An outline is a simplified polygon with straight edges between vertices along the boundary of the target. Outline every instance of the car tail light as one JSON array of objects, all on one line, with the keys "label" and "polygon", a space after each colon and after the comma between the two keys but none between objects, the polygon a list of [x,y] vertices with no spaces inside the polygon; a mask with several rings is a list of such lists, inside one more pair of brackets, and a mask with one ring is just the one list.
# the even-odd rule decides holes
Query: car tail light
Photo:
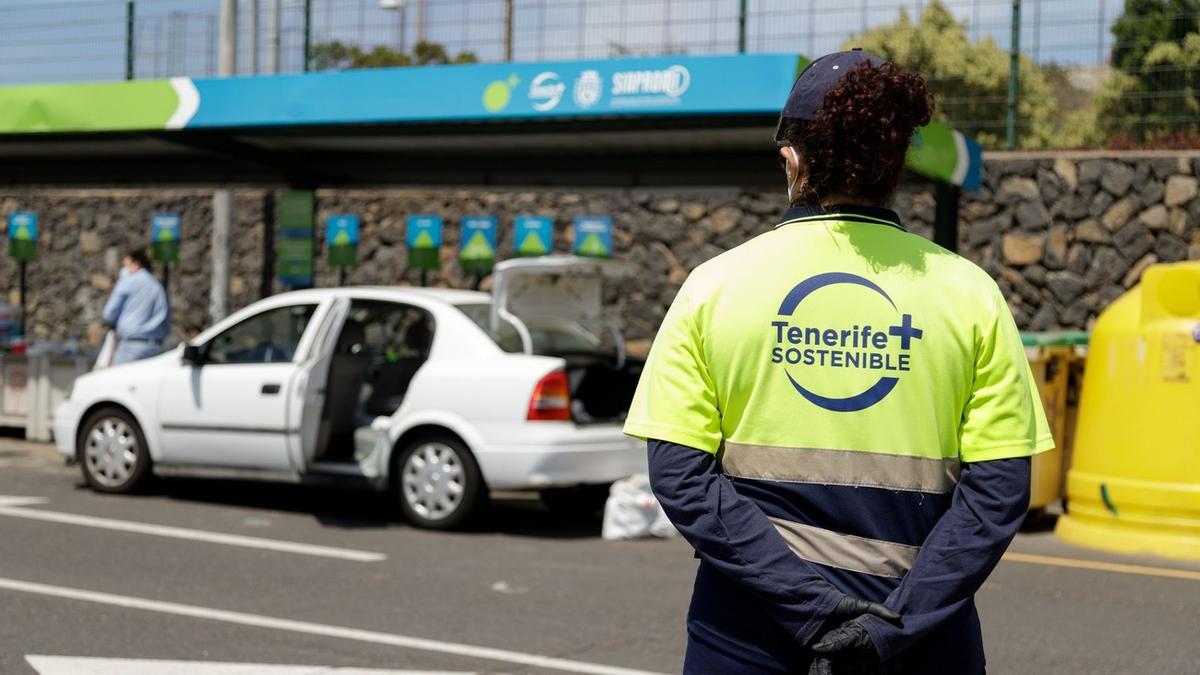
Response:
[{"label": "car tail light", "polygon": [[536,384],[529,403],[527,420],[546,420],[571,421],[571,404],[568,378],[564,371],[558,370],[552,372],[545,376]]}]

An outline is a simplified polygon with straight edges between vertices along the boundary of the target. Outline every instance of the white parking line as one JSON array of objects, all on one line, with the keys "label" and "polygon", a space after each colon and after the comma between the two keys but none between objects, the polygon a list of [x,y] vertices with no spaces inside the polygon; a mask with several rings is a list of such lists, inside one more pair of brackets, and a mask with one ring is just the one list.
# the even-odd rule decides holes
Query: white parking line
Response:
[{"label": "white parking line", "polygon": [[476,675],[475,673],[456,671],[398,670],[265,664],[259,663],[205,662],[170,660],[80,657],[26,655],[26,662],[40,675],[160,675],[167,673],[174,675]]},{"label": "white parking line", "polygon": [[82,515],[26,508],[29,504],[44,503],[44,499],[32,497],[16,497],[0,496],[0,516],[4,516],[149,535],[210,543],[361,562],[378,562],[388,559],[385,554],[373,552],[292,542],[256,537],[229,534]]},{"label": "white parking line", "polygon": [[0,589],[180,616],[203,619],[241,625],[426,651],[568,672],[596,675],[656,675],[651,672],[577,661],[526,653],[332,625],[327,625],[203,607],[37,583],[0,577]]}]

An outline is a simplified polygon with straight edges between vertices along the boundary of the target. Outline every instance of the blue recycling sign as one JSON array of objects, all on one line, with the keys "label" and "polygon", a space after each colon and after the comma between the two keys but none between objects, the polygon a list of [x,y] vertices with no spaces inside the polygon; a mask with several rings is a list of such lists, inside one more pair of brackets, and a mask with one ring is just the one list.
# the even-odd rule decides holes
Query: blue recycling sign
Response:
[{"label": "blue recycling sign", "polygon": [[612,219],[608,217],[594,216],[582,216],[575,219],[573,223],[574,233],[574,242],[573,251],[576,255],[590,257],[607,258],[612,256]]},{"label": "blue recycling sign", "polygon": [[357,245],[359,241],[359,216],[351,214],[330,215],[327,222],[326,238],[328,246],[351,245]]},{"label": "blue recycling sign", "polygon": [[408,267],[416,269],[428,269],[433,270],[439,268],[439,252],[442,242],[442,217],[435,215],[411,215],[407,221],[406,242],[408,250]]},{"label": "blue recycling sign", "polygon": [[33,260],[36,256],[36,245],[38,237],[38,214],[30,211],[18,211],[10,214],[8,218],[8,235],[10,256],[18,260],[24,261]]},{"label": "blue recycling sign", "polygon": [[338,214],[329,216],[326,226],[326,240],[328,252],[329,262],[333,267],[353,267],[357,261],[357,248],[359,241],[359,216],[352,214]]},{"label": "blue recycling sign", "polygon": [[514,241],[515,251],[518,256],[531,256],[548,255],[552,250],[553,222],[551,218],[543,216],[518,216],[515,221],[515,234]]},{"label": "blue recycling sign", "polygon": [[495,263],[495,257],[497,234],[497,222],[494,216],[467,216],[462,219],[460,251],[460,261],[464,270],[481,274],[489,273]]},{"label": "blue recycling sign", "polygon": [[151,217],[151,255],[154,260],[160,262],[174,262],[179,260],[179,251],[181,239],[181,217],[179,213],[171,212],[154,212]]}]

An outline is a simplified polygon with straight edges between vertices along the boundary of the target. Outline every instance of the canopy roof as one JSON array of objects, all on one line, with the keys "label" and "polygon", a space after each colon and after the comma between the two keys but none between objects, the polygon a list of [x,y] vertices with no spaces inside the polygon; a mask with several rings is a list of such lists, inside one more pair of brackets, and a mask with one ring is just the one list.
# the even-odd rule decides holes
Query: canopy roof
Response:
[{"label": "canopy roof", "polygon": [[[108,83],[0,87],[0,179],[12,184],[183,184],[238,183],[312,185],[438,184],[589,185],[775,184],[779,178],[770,140],[780,108],[805,58],[791,54],[631,58],[590,61],[452,65],[210,79],[179,78]],[[980,185],[980,146],[958,132],[934,123],[918,132],[908,159],[909,168],[932,179],[973,189]]]}]

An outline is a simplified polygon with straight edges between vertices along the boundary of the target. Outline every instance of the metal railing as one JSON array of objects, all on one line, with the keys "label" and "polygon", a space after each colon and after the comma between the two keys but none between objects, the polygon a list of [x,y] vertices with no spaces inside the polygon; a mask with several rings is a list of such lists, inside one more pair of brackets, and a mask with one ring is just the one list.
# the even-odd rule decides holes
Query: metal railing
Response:
[{"label": "metal railing", "polygon": [[[335,41],[345,47],[410,54],[420,41],[442,44],[451,58],[464,52],[477,61],[570,60],[642,55],[792,52],[815,56],[860,41],[870,47],[880,43],[931,81],[942,117],[993,147],[1048,147],[1170,143],[1200,147],[1200,0],[1162,0],[1163,13],[1155,17],[1125,17],[1120,39],[1112,28],[1125,9],[1123,0],[681,0],[239,0],[238,73],[249,73],[253,62],[265,69],[278,43],[278,70],[291,73],[330,62],[313,60]],[[6,48],[0,52],[0,84],[218,75],[219,0],[16,0],[0,7],[0,20],[6,28]],[[941,12],[955,23],[939,34],[929,26]],[[279,5],[278,31],[270,31],[273,4]],[[1182,27],[1183,31],[1162,35],[1162,25]],[[1147,53],[1141,60],[1127,58],[1130,51]],[[887,39],[879,36],[890,25],[894,30]],[[1015,44],[1021,59],[1009,59]],[[894,28],[907,19],[909,31]]]}]

